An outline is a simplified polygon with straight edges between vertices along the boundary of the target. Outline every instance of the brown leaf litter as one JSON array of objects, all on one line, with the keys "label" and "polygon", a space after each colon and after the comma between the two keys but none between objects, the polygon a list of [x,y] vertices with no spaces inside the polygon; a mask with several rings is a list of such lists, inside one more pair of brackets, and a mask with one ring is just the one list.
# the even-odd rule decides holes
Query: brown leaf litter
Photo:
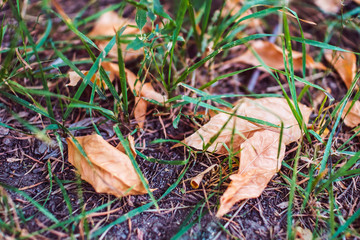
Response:
[{"label": "brown leaf litter", "polygon": [[356,64],[356,56],[354,53],[350,52],[334,52],[330,50],[326,51],[324,55],[327,61],[333,65],[335,70],[337,71],[341,78],[344,82],[347,88],[349,89],[355,77],[357,69]]},{"label": "brown leaf litter", "polygon": [[[123,146],[118,146],[115,148],[100,136],[96,134],[75,138],[79,143],[88,157],[89,161],[84,157],[71,138],[67,138],[68,146],[68,160],[78,171],[82,179],[91,184],[97,193],[106,193],[121,197],[129,195],[137,195],[146,194],[147,192],[136,171],[128,155],[122,150],[124,150]],[[133,144],[133,140],[130,139],[130,147],[134,152]]]},{"label": "brown leaf litter", "polygon": [[[123,27],[127,25],[136,25],[135,21],[121,17],[117,13],[113,11],[109,11],[100,16],[98,20],[96,21],[92,30],[88,35],[90,37],[98,37],[105,36],[112,37],[117,33],[115,32],[119,30]],[[125,44],[121,44],[121,49],[123,53],[125,62],[130,61],[135,59],[143,54],[143,49],[135,50],[131,49],[131,50],[126,49],[127,44],[123,43]],[[121,36],[141,34],[139,28],[132,27],[127,26],[123,32]],[[103,50],[109,42],[109,40],[96,40],[95,42],[100,49]],[[109,56],[116,58],[118,53],[117,50],[117,46],[115,46],[109,51]],[[128,36],[127,41],[135,38]]]},{"label": "brown leaf litter", "polygon": [[[240,151],[239,157],[240,161],[239,172],[229,177],[232,181],[222,197],[217,216],[220,217],[229,211],[232,206],[237,202],[244,199],[258,197],[262,192],[275,173],[280,169],[282,160],[285,154],[285,146],[292,142],[298,141],[302,136],[302,132],[286,100],[282,98],[276,98],[270,97],[268,98],[254,99],[244,98],[234,107],[233,112],[240,116],[252,118],[265,121],[280,126],[283,122],[283,131],[282,142],[279,144],[280,134],[280,128],[271,127],[251,122],[242,118],[232,117],[228,114],[224,113],[220,113],[216,115],[206,124],[193,134],[185,139],[184,143],[194,148],[202,150],[216,134],[220,133],[216,139],[209,147],[206,151],[222,154],[229,154],[223,144],[226,144],[228,149],[233,149],[234,153]],[[299,106],[305,123],[307,123],[312,110],[304,105],[299,103]]]},{"label": "brown leaf litter", "polygon": [[[277,69],[285,69],[283,53],[283,49],[274,44],[273,43],[261,40],[257,40],[251,42],[249,49],[239,56],[229,60],[221,64],[222,65],[226,64],[241,63],[256,66],[261,64],[252,51],[255,51],[266,65],[272,68]],[[296,72],[302,70],[302,52],[292,51],[293,63],[293,67]],[[306,64],[307,68],[324,70],[327,68],[321,63],[315,62],[313,58],[307,54],[306,57]],[[263,67],[259,67],[259,69],[264,71],[266,69]]]}]

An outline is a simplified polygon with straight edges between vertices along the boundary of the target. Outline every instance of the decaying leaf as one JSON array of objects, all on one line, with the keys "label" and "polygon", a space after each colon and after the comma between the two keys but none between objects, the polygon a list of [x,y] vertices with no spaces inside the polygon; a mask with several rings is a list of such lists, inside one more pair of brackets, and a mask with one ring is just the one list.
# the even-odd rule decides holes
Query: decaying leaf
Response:
[{"label": "decaying leaf", "polygon": [[[244,1],[242,0],[227,0],[225,3],[224,8],[222,12],[222,16],[224,17],[228,14],[230,14],[232,16],[238,13],[241,9]],[[259,26],[261,22],[260,19],[256,18],[252,18],[254,19],[249,19],[241,22],[241,24],[248,24],[252,27],[254,28]],[[253,13],[252,12],[250,9],[248,9],[238,18],[242,18]]]},{"label": "decaying leaf", "polygon": [[[285,150],[285,146],[290,143],[296,141],[301,137],[302,133],[295,118],[292,113],[286,99],[269,97],[254,100],[245,98],[238,103],[232,111],[238,115],[265,121],[280,126],[283,122],[283,132],[281,144],[279,144],[280,134],[280,128],[257,124],[238,117],[232,117],[228,114],[222,113],[215,115],[212,119],[196,132],[184,140],[184,143],[192,147],[203,150],[206,145],[211,143],[210,141],[216,134],[220,133],[214,142],[208,147],[207,151],[223,154],[228,153],[223,144],[227,145],[227,149],[231,149],[231,141],[233,152],[240,152],[239,156],[240,160],[239,173],[230,176],[232,182],[222,197],[220,206],[217,216],[219,217],[228,212],[235,203],[243,199],[258,197],[262,192],[275,173],[280,169]],[[312,109],[300,104],[299,105],[305,124],[308,120]]]},{"label": "decaying leaf", "polygon": [[[206,151],[222,154],[228,153],[226,149],[222,144],[226,144],[230,150],[230,145],[232,136],[233,128],[235,128],[235,133],[233,137],[233,148],[235,152],[240,150],[240,144],[253,135],[255,131],[270,129],[277,132],[280,132],[280,128],[272,128],[267,126],[256,124],[240,118],[232,117],[228,114],[224,113],[220,113],[211,118],[212,119],[196,132],[185,139],[184,143],[194,148],[202,150],[205,145],[209,143],[210,139],[217,134],[227,121],[229,121],[219,136],[210,146]],[[233,110],[238,115],[249,117],[269,122],[279,126],[280,126],[282,121],[284,125],[283,134],[283,140],[286,144],[295,141],[301,137],[301,132],[298,127],[294,127],[298,124],[291,111],[285,99],[269,97],[254,100],[246,98],[242,99]],[[299,104],[305,120],[306,121],[312,109],[306,107],[305,105]]]},{"label": "decaying leaf", "polygon": [[[282,160],[285,154],[285,144],[282,142],[279,149],[279,139],[280,135],[279,133],[267,130],[255,132],[253,136],[251,137],[241,145],[242,150],[240,156],[240,161],[239,172],[230,176],[231,182],[227,189],[221,198],[220,208],[218,209],[217,216],[220,217],[227,213],[236,202],[245,199],[259,197],[275,173],[280,169]],[[280,150],[278,158],[278,149]]]},{"label": "decaying leaf", "polygon": [[[109,79],[111,82],[115,79],[114,68],[118,66],[117,65],[109,62],[104,62],[101,64],[105,71],[107,71],[109,74]],[[83,80],[81,76],[79,75],[74,71],[69,71],[68,73],[70,82],[65,86],[75,86],[77,85],[79,81]],[[97,86],[101,88],[107,89],[108,88],[105,82],[100,80],[100,76],[99,72],[96,72],[92,77],[90,81],[94,83],[96,81]],[[81,71],[85,76],[87,75],[89,71]]]},{"label": "decaying leaf", "polygon": [[[256,40],[251,43],[252,50],[256,52],[266,65],[272,68],[279,69],[285,69],[284,62],[283,53],[283,49],[274,44],[269,42],[260,40]],[[230,64],[239,62],[247,64],[256,66],[261,64],[253,53],[249,48],[245,53],[224,63],[225,64]],[[294,70],[297,71],[302,70],[302,52],[292,51],[293,61]],[[306,57],[306,65],[308,68],[319,69],[325,70],[326,69],[324,65],[318,62],[315,62],[312,57],[307,54]],[[264,70],[261,66],[259,69]]]},{"label": "decaying leaf", "polygon": [[299,226],[297,228],[296,226],[295,240],[311,240],[313,239],[313,235],[311,231],[312,230],[310,230],[306,228],[305,229]]},{"label": "decaying leaf", "polygon": [[[113,11],[109,11],[100,16],[100,17],[96,22],[93,29],[87,36],[93,37],[108,36],[113,37],[116,33],[116,31],[120,30],[123,26],[128,25],[136,25],[135,21],[127,19],[120,17],[117,13]],[[127,44],[121,44],[121,48],[124,56],[124,62],[129,61],[134,59],[143,54],[143,49],[135,50],[126,50]],[[136,28],[127,26],[122,34],[123,35],[132,35],[139,34],[140,30]],[[99,48],[103,50],[109,42],[108,40],[97,40],[96,42]],[[117,46],[115,46],[109,51],[109,56],[117,58]],[[133,37],[126,39],[135,39]]]},{"label": "decaying leaf", "polygon": [[146,83],[142,84],[139,80],[138,81],[136,75],[129,70],[125,69],[126,73],[127,79],[128,84],[132,93],[134,93],[135,97],[134,116],[138,123],[140,128],[142,128],[144,124],[146,115],[148,102],[142,98],[151,99],[157,101],[159,103],[163,103],[167,101],[167,97],[155,91],[151,84],[152,83]]},{"label": "decaying leaf", "polygon": [[[135,142],[133,136],[129,135],[127,138],[127,141],[128,139],[130,149],[134,157],[137,155],[135,149]],[[121,141],[116,147],[116,149],[124,153],[125,155],[126,153],[126,151],[124,147],[121,143]]]},{"label": "decaying leaf", "polygon": [[341,0],[314,0],[314,2],[319,8],[325,12],[328,12],[335,13],[339,11],[341,7]]},{"label": "decaying leaf", "polygon": [[70,137],[67,139],[68,145],[68,158],[70,163],[75,166],[81,177],[84,180],[91,184],[98,193],[108,193],[120,197],[128,195],[135,195],[146,194],[147,192],[140,179],[140,178],[131,162],[130,158],[124,153],[111,145],[100,136],[95,134],[81,137],[76,137],[77,140],[90,160],[91,165],[82,154]]},{"label": "decaying leaf", "polygon": [[354,53],[350,52],[338,52],[334,53],[333,51],[326,51],[324,57],[325,55],[326,60],[333,65],[336,71],[337,71],[347,87],[348,88],[350,87],[355,77],[356,73],[356,57]]},{"label": "decaying leaf", "polygon": [[342,114],[342,117],[344,120],[345,125],[352,128],[357,127],[359,124],[360,126],[360,101],[356,101],[353,106],[350,110],[348,114],[346,115],[352,103],[351,101],[347,103]]}]

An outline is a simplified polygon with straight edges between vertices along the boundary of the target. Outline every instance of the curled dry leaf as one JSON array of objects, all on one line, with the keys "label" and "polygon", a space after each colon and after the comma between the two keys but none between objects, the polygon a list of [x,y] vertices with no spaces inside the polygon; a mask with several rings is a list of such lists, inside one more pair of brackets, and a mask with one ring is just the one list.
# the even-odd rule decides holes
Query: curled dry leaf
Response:
[{"label": "curled dry leaf", "polygon": [[[114,36],[118,30],[120,30],[123,26],[128,25],[136,25],[135,21],[134,21],[120,17],[117,13],[113,11],[109,11],[100,16],[100,18],[96,21],[92,31],[87,35],[91,37],[108,36]],[[124,62],[129,61],[135,59],[139,56],[143,54],[142,49],[136,50],[126,50],[127,44],[121,44],[121,48],[124,55]],[[123,35],[130,35],[139,34],[140,30],[136,28],[127,26],[122,34]],[[108,40],[97,40],[96,42],[99,48],[103,50],[109,42]],[[117,46],[115,46],[109,51],[109,55],[117,59]]]},{"label": "curled dry leaf", "polygon": [[354,53],[350,52],[334,52],[329,50],[325,52],[325,57],[328,62],[332,64],[344,82],[348,89],[350,87],[355,77],[356,73],[356,57]]},{"label": "curled dry leaf", "polygon": [[[345,125],[352,128],[357,127],[359,124],[360,126],[360,101],[356,101],[353,106],[350,110],[349,109],[351,106],[352,102],[348,102],[346,105],[342,114],[342,117],[344,120]],[[346,115],[346,113],[349,111],[350,112]]]},{"label": "curled dry leaf", "polygon": [[88,135],[90,136],[77,137],[75,138],[79,143],[88,157],[91,163],[84,157],[71,138],[67,138],[68,146],[68,157],[69,161],[78,171],[82,179],[91,184],[98,193],[108,193],[120,197],[128,195],[133,195],[146,194],[147,192],[140,179],[140,178],[131,162],[130,158],[124,153],[111,145],[100,136],[98,135]]},{"label": "curled dry leaf", "polygon": [[[279,47],[272,43],[260,40],[256,40],[251,43],[252,50],[256,52],[266,65],[272,68],[279,69],[285,69],[284,63],[283,52],[282,48]],[[247,64],[256,66],[261,64],[253,53],[249,48],[245,53],[222,64],[229,64],[241,62]],[[297,71],[302,70],[302,52],[292,51],[293,61],[294,70]],[[315,62],[313,58],[307,54],[306,57],[306,66],[309,68],[325,70],[325,66],[321,63]],[[259,69],[264,70],[261,66]]]},{"label": "curled dry leaf", "polygon": [[196,176],[191,179],[190,184],[192,187],[192,188],[196,189],[199,188],[200,184],[202,180],[205,175],[206,174],[212,170],[215,166],[219,166],[216,164],[214,164],[212,165],[202,172]]},{"label": "curled dry leaf", "polygon": [[319,8],[325,12],[328,12],[335,13],[339,11],[341,7],[341,1],[339,0],[314,0],[314,2]]},{"label": "curled dry leaf", "polygon": [[[297,140],[302,136],[302,132],[285,99],[269,97],[265,98],[252,100],[247,98],[242,99],[235,107],[232,112],[242,116],[256,119],[266,121],[279,126],[283,123],[283,131],[282,140],[279,149],[280,128],[271,127],[250,122],[241,118],[236,117],[232,117],[228,114],[222,113],[215,115],[212,119],[196,132],[184,140],[187,145],[202,150],[216,134],[220,133],[216,139],[210,146],[207,151],[223,154],[228,153],[223,144],[227,145],[227,149],[233,149],[234,153],[240,151],[240,164],[238,173],[230,176],[232,182],[222,197],[220,206],[217,216],[219,217],[228,212],[235,203],[243,199],[258,197],[276,172],[280,169],[286,145]],[[299,107],[305,123],[309,120],[311,109],[299,103]]]}]

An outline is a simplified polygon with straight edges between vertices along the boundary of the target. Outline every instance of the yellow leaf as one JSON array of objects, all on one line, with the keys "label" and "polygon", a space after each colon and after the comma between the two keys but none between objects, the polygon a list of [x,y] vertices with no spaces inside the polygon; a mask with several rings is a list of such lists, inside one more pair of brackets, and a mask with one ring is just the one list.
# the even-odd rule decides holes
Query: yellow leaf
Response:
[{"label": "yellow leaf", "polygon": [[139,97],[135,97],[134,117],[138,124],[139,128],[143,128],[146,118],[147,108],[148,102],[143,99]]},{"label": "yellow leaf", "polygon": [[341,0],[315,0],[314,3],[321,9],[326,12],[329,12],[334,13],[338,12],[341,7]]},{"label": "yellow leaf", "polygon": [[[136,23],[132,20],[127,19],[120,17],[117,13],[113,11],[109,11],[100,16],[100,18],[96,21],[94,26],[92,30],[88,35],[90,37],[108,36],[113,37],[116,33],[116,31],[120,30],[123,26],[128,25],[136,25]],[[143,54],[143,49],[135,50],[126,50],[127,44],[121,44],[121,48],[124,56],[124,61],[130,61],[135,59]],[[139,34],[140,30],[136,28],[127,26],[122,34],[123,35],[132,35]],[[108,40],[97,40],[96,42],[98,47],[103,50],[109,42]],[[110,51],[108,55],[112,57],[117,58],[117,46],[115,45]],[[134,37],[126,39],[129,40],[134,39]]]},{"label": "yellow leaf", "polygon": [[344,82],[348,89],[351,85],[355,77],[356,73],[356,57],[354,53],[348,52],[336,52],[334,55],[333,51],[326,51],[325,53],[325,57],[327,61],[333,65],[336,71],[337,71]]},{"label": "yellow leaf", "polygon": [[[224,17],[228,14],[230,14],[230,16],[232,16],[238,13],[241,9],[244,1],[242,0],[227,0],[225,3],[224,8],[222,12],[222,16]],[[241,24],[249,24],[250,27],[254,28],[259,27],[261,22],[260,19],[256,18],[252,18],[254,19],[249,19],[241,22]],[[237,20],[253,13],[250,9],[247,9],[242,15],[241,14]]]},{"label": "yellow leaf", "polygon": [[133,166],[129,157],[124,153],[112,146],[99,135],[88,135],[90,136],[76,137],[77,140],[90,160],[91,165],[81,153],[71,138],[67,138],[68,146],[68,159],[71,164],[75,166],[81,177],[84,180],[91,184],[98,193],[108,193],[120,197],[128,195],[135,195],[146,194],[147,192]]},{"label": "yellow leaf", "polygon": [[299,225],[297,228],[296,226],[295,240],[311,240],[313,239],[313,235],[311,231],[312,230],[310,230],[306,228],[301,228]]},{"label": "yellow leaf", "polygon": [[[279,69],[285,69],[284,65],[283,50],[279,47],[272,43],[260,40],[256,40],[251,43],[251,47],[259,56],[266,65],[272,68]],[[241,55],[222,64],[230,64],[239,62],[247,64],[256,66],[261,64],[249,48],[245,53]],[[292,51],[293,61],[293,66],[295,71],[302,70],[302,52]],[[319,69],[325,70],[326,69],[324,65],[320,63],[314,61],[312,57],[307,54],[306,57],[306,65],[308,68]],[[264,70],[264,67],[260,67],[261,70]]]},{"label": "yellow leaf", "polygon": [[[135,149],[135,142],[133,136],[129,135],[127,138],[127,139],[129,142],[129,146],[132,153],[134,157],[137,155]],[[116,150],[117,149],[123,153],[126,154],[126,150],[125,149],[121,143],[121,142],[116,146]]]},{"label": "yellow leaf", "polygon": [[[117,65],[112,63],[106,62],[104,62],[101,64],[105,71],[109,72],[109,78],[111,82],[115,79],[114,69]],[[81,76],[80,76],[74,71],[69,71],[68,73],[70,82],[65,86],[76,86],[80,80],[83,80]],[[94,83],[96,80],[96,85],[101,88],[107,89],[108,88],[105,82],[100,80],[99,72],[96,72],[92,77],[90,81]],[[85,76],[87,75],[89,71],[81,71]]]},{"label": "yellow leaf", "polygon": [[350,110],[348,114],[346,115],[352,103],[353,102],[348,102],[346,105],[342,114],[342,117],[344,120],[345,125],[352,128],[357,127],[360,123],[360,101],[356,101],[353,106]]}]

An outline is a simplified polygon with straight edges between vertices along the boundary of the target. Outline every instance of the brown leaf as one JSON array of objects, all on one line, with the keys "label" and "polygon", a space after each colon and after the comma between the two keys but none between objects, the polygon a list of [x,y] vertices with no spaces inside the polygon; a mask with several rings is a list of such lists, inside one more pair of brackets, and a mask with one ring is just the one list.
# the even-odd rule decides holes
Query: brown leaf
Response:
[{"label": "brown leaf", "polygon": [[137,123],[138,123],[139,128],[143,128],[146,118],[147,108],[148,102],[143,99],[139,97],[135,97],[134,117],[135,118]]},{"label": "brown leaf", "polygon": [[[252,100],[247,98],[242,99],[233,110],[238,115],[254,118],[272,123],[280,126],[282,120],[284,125],[283,140],[286,144],[295,141],[301,137],[301,131],[297,126],[297,122],[292,113],[285,99],[269,97],[270,98],[264,98]],[[254,132],[265,129],[272,129],[279,132],[281,130],[265,126],[259,125],[237,117],[232,117],[221,133],[207,151],[211,152],[215,152],[219,154],[226,154],[227,150],[221,144],[226,144],[230,148],[232,133],[235,127],[235,134],[233,137],[233,147],[234,151],[240,150],[240,144],[253,135]],[[230,117],[230,115],[225,113],[221,113],[216,115],[200,129],[185,139],[184,143],[197,149],[202,149],[210,140],[214,136],[218,133]],[[300,103],[300,108],[306,121],[312,110],[301,104]]]},{"label": "brown leaf", "polygon": [[339,0],[314,0],[314,3],[321,9],[326,12],[329,12],[334,13],[338,12],[341,7],[341,1]]},{"label": "brown leaf", "polygon": [[161,94],[156,92],[152,86],[151,83],[146,83],[142,84],[139,80],[138,81],[136,75],[129,70],[125,69],[126,73],[127,81],[130,88],[131,92],[136,94],[135,99],[134,116],[140,128],[143,128],[146,117],[147,109],[148,102],[141,97],[144,97],[150,99],[152,99],[160,103],[165,103],[163,102],[167,101],[167,97]]},{"label": "brown leaf", "polygon": [[336,71],[337,71],[347,87],[348,88],[350,87],[355,77],[356,73],[356,57],[354,53],[348,52],[336,52],[335,55],[333,51],[326,51],[324,57],[325,55],[326,60],[333,65]]},{"label": "brown leaf", "polygon": [[[117,13],[113,11],[109,11],[100,16],[100,18],[96,21],[92,31],[87,35],[91,37],[106,36],[114,36],[119,29],[126,25],[136,25],[136,23],[132,20],[127,19],[120,17]],[[129,61],[134,59],[143,54],[143,49],[135,50],[126,50],[127,44],[121,44],[121,48],[124,56],[124,62]],[[135,34],[139,34],[140,30],[136,28],[127,26],[122,34],[123,35]],[[97,40],[96,42],[99,48],[103,50],[109,42],[108,40]],[[117,59],[117,47],[116,45],[109,51],[109,55]]]},{"label": "brown leaf", "polygon": [[81,153],[71,138],[67,138],[68,146],[68,158],[70,163],[77,169],[80,174],[81,178],[91,184],[98,193],[108,193],[120,197],[128,195],[135,195],[146,194],[147,192],[132,164],[128,156],[111,145],[100,136],[98,135],[88,135],[90,136],[76,137],[76,139],[82,147],[91,162],[91,165]]},{"label": "brown leaf", "polygon": [[[104,62],[101,64],[105,71],[109,72],[109,78],[111,82],[114,80],[116,75],[113,73],[115,73],[114,70],[117,65],[113,63],[108,62]],[[65,86],[76,86],[80,80],[83,80],[81,76],[80,76],[74,71],[69,71],[68,73],[70,82]],[[92,77],[90,81],[94,83],[96,81],[97,86],[101,88],[107,89],[108,88],[105,82],[100,80],[99,72],[96,72]],[[85,76],[87,75],[89,71],[81,71]]]},{"label": "brown leaf", "polygon": [[342,117],[344,120],[345,125],[352,128],[357,127],[360,123],[360,101],[356,101],[353,106],[350,110],[348,114],[346,115],[352,103],[353,102],[348,102],[346,105],[342,114]]},{"label": "brown leaf", "polygon": [[299,225],[297,228],[296,226],[295,240],[311,240],[313,239],[313,235],[311,231],[312,230],[310,230],[306,228],[305,229],[300,227]]},{"label": "brown leaf", "polygon": [[[260,40],[256,40],[251,43],[252,49],[256,52],[266,65],[273,68],[278,69],[285,69],[284,65],[283,50],[279,47],[272,43]],[[247,64],[256,66],[262,64],[258,60],[249,48],[245,53],[222,64],[230,64],[239,62]],[[297,71],[302,70],[302,52],[292,51],[293,61],[294,70]],[[320,63],[314,61],[312,57],[307,54],[306,57],[306,67],[311,68],[324,70],[326,69],[324,65]],[[264,70],[261,66],[259,69]]]},{"label": "brown leaf", "polygon": [[[74,71],[69,71],[68,73],[70,82],[65,85],[68,86],[75,86],[77,85],[79,81],[83,80],[81,76],[79,75]],[[95,73],[90,80],[90,81],[94,83],[96,80],[96,85],[101,88],[106,87],[106,84],[102,81],[100,81],[100,77],[98,73]],[[88,71],[81,71],[85,76],[88,74]]]},{"label": "brown leaf", "polygon": [[[258,197],[262,192],[275,173],[280,169],[285,150],[285,146],[290,143],[298,140],[302,135],[301,130],[285,98],[270,98],[253,99],[245,98],[238,102],[232,111],[238,115],[265,121],[279,126],[284,125],[282,139],[278,158],[279,141],[280,137],[280,128],[271,127],[254,123],[237,117],[232,117],[228,114],[222,113],[216,115],[206,124],[196,132],[184,140],[187,145],[199,149],[204,149],[204,146],[224,127],[222,131],[214,142],[207,150],[222,154],[227,154],[226,148],[221,145],[226,144],[231,150],[231,138],[233,138],[233,147],[234,152],[240,151],[240,164],[238,173],[229,177],[232,181],[221,199],[220,208],[217,214],[219,217],[228,212],[235,203],[243,199]],[[311,109],[302,104],[298,104],[305,123],[309,120]]]},{"label": "brown leaf", "polygon": [[220,203],[220,207],[217,213],[218,218],[222,216],[229,211],[232,206],[237,202],[244,199],[259,197],[275,173],[280,169],[282,160],[285,154],[285,145],[282,141],[280,151],[279,158],[277,158],[279,145],[279,133],[273,132],[268,130],[264,130],[253,133],[255,134],[241,145],[240,163],[239,172],[236,174],[230,176],[231,182],[229,186],[221,198]]},{"label": "brown leaf", "polygon": [[[135,144],[134,137],[130,135],[127,137],[127,141],[128,139],[130,149],[134,157],[136,157]],[[117,149],[123,153],[126,154],[126,151],[124,147],[121,143],[121,142],[116,146],[116,150]]]},{"label": "brown leaf", "polygon": [[[242,0],[227,0],[225,3],[224,8],[222,12],[222,16],[224,17],[228,14],[230,14],[230,16],[232,16],[238,13],[241,9],[244,1]],[[249,24],[250,27],[254,28],[259,27],[261,23],[260,19],[256,18],[252,18],[254,19],[250,19],[242,21],[241,24]],[[247,9],[242,15],[241,14],[237,20],[253,13],[250,9]]]}]

